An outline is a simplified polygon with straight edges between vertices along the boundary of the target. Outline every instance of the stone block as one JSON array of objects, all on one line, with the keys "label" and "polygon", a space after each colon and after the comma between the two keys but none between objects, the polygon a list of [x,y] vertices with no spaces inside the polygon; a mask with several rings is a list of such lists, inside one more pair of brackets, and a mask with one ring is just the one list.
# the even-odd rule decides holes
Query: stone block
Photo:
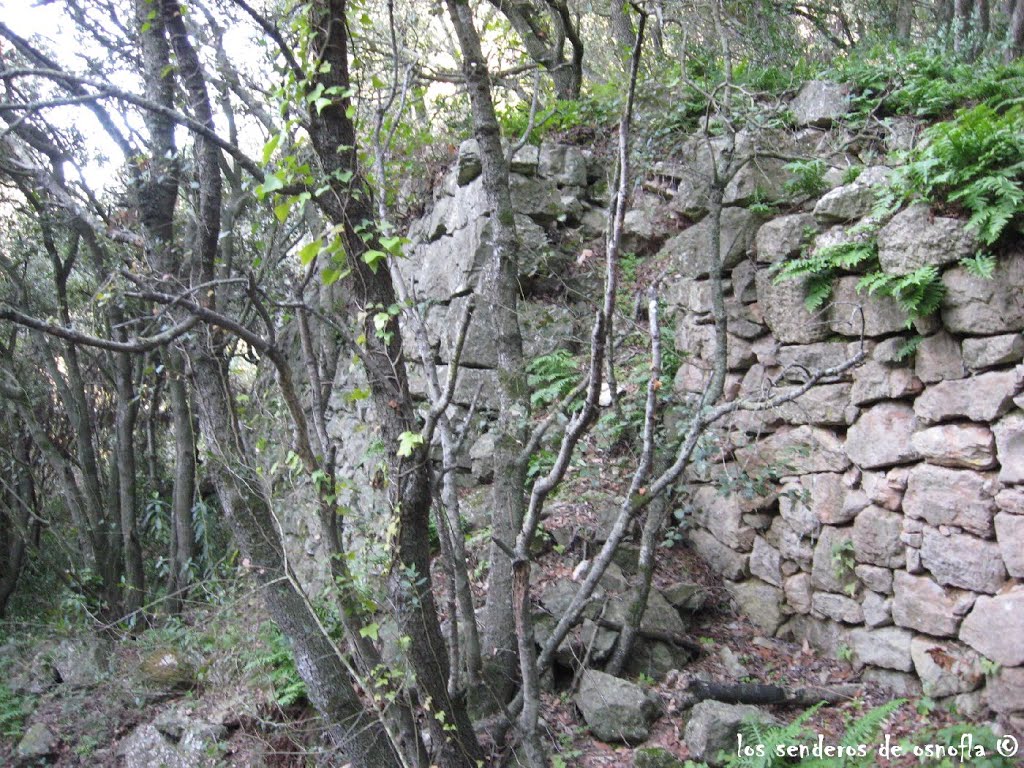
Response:
[{"label": "stone block", "polygon": [[1016,411],[999,420],[992,428],[995,438],[997,455],[1000,465],[999,480],[1005,484],[1024,483],[1024,412]]},{"label": "stone block", "polygon": [[939,584],[992,594],[996,593],[1005,583],[1007,576],[998,544],[965,534],[950,534],[945,536],[937,529],[929,527],[924,529],[921,550],[922,565],[928,569]]},{"label": "stone block", "polygon": [[968,338],[963,340],[963,361],[967,368],[974,371],[1008,364],[1012,365],[1020,363],[1024,357],[1024,335],[1018,333],[980,338]]},{"label": "stone block", "polygon": [[903,501],[903,511],[909,517],[927,521],[932,526],[954,525],[977,535],[987,537],[992,535],[992,521],[995,509],[994,496],[997,487],[992,473],[985,474],[968,470],[952,469],[924,463],[915,466],[910,470],[907,488]]},{"label": "stone block", "polygon": [[895,275],[905,275],[925,266],[939,267],[957,262],[962,258],[973,255],[977,247],[977,239],[961,219],[934,215],[927,204],[915,204],[895,215],[879,232],[877,237],[879,262],[885,272]]},{"label": "stone block", "polygon": [[911,642],[910,651],[914,664],[914,668],[921,680],[924,694],[933,698],[938,698],[972,691],[980,686],[984,678],[977,653],[960,643],[953,641],[942,641],[922,635],[916,635]]},{"label": "stone block", "polygon": [[858,665],[867,665],[906,672],[912,671],[914,667],[911,655],[911,647],[912,633],[907,630],[893,627],[875,629],[855,629],[849,634]]},{"label": "stone block", "polygon": [[973,275],[960,265],[943,273],[942,281],[947,291],[941,312],[943,323],[950,332],[974,335],[1004,334],[1024,330],[1024,291],[1020,290],[1024,282],[1024,252],[1018,250],[1000,258],[991,279]]},{"label": "stone block", "polygon": [[812,583],[816,589],[830,592],[843,593],[848,589],[852,590],[857,584],[853,563],[852,551],[849,556],[841,554],[852,546],[852,528],[822,527],[821,534],[814,548],[812,568]]},{"label": "stone block", "polygon": [[916,349],[914,357],[916,375],[925,383],[933,383],[946,380],[964,378],[965,371],[960,342],[944,331],[940,331],[924,338]]},{"label": "stone block", "polygon": [[1024,579],[1024,516],[1000,512],[994,518],[996,538],[1007,571],[1012,578]]},{"label": "stone block", "polygon": [[810,312],[805,305],[806,293],[805,281],[797,279],[776,282],[773,276],[765,269],[757,272],[755,279],[758,301],[763,309],[765,321],[778,341],[788,344],[807,344],[824,340],[830,335],[826,314],[822,312]]},{"label": "stone block", "polygon": [[808,239],[807,233],[817,230],[814,217],[810,214],[797,213],[773,218],[760,227],[755,238],[755,252],[760,263],[777,263],[797,254]]},{"label": "stone block", "polygon": [[858,292],[857,287],[860,278],[856,276],[845,276],[837,279],[834,284],[832,296],[829,307],[829,326],[834,333],[855,338],[881,336],[906,330],[907,325],[907,314],[892,297],[877,295],[870,295],[865,292]]},{"label": "stone block", "polygon": [[974,424],[945,424],[920,431],[913,435],[912,445],[927,462],[945,467],[983,470],[995,467],[995,441],[991,430],[986,426]]},{"label": "stone block", "polygon": [[875,468],[907,463],[918,459],[919,455],[910,442],[917,425],[913,409],[903,403],[885,402],[876,405],[863,412],[857,422],[850,427],[847,436],[846,450],[851,460],[862,468]]},{"label": "stone block", "polygon": [[1013,398],[1019,392],[1022,379],[1021,371],[1012,370],[983,373],[970,378],[940,382],[930,386],[915,400],[914,411],[923,421],[932,423],[956,419],[966,419],[978,422],[993,421],[1009,411],[1013,406]]},{"label": "stone block", "polygon": [[873,505],[868,507],[858,514],[854,521],[852,538],[854,545],[855,558],[858,563],[890,568],[900,567],[905,561],[904,549],[900,539],[903,517],[896,513]]},{"label": "stone block", "polygon": [[846,596],[828,592],[815,592],[812,597],[812,615],[829,619],[847,624],[861,624],[865,620],[861,605],[855,600]]},{"label": "stone block", "polygon": [[1021,666],[1024,661],[1024,586],[1018,585],[994,597],[979,596],[960,629],[960,639],[992,661],[1005,667]]},{"label": "stone block", "polygon": [[973,597],[957,590],[945,589],[927,576],[914,576],[902,571],[895,571],[894,578],[893,620],[897,626],[913,629],[937,637],[956,637],[966,608],[970,607]]},{"label": "stone block", "polygon": [[783,621],[782,607],[783,599],[783,591],[756,579],[736,583],[728,582],[726,587],[740,609],[759,630],[770,636],[774,634]]}]

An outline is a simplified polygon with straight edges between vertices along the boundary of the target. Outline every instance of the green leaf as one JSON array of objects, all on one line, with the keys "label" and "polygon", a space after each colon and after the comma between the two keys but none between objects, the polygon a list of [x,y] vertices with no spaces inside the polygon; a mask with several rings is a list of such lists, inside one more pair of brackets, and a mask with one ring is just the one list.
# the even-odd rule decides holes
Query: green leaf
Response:
[{"label": "green leaf", "polygon": [[372,623],[359,629],[359,633],[361,637],[370,639],[373,641],[378,641],[380,625],[377,623]]},{"label": "green leaf", "polygon": [[286,200],[274,207],[274,212],[275,216],[279,222],[284,223],[287,219],[295,202],[294,198]]},{"label": "green leaf", "polygon": [[342,269],[331,267],[327,267],[322,270],[321,277],[324,286],[328,286],[332,284],[342,277],[344,273]]},{"label": "green leaf", "polygon": [[381,89],[386,88],[387,84],[380,78],[375,74],[371,78],[371,83],[374,88]]},{"label": "green leaf", "polygon": [[362,257],[364,262],[369,266],[374,273],[376,273],[380,262],[387,260],[387,254],[381,251],[373,249],[365,251]]},{"label": "green leaf", "polygon": [[416,447],[423,444],[424,440],[421,434],[407,431],[403,433],[399,436],[399,447],[397,451],[397,456],[402,457],[410,457]]},{"label": "green leaf", "polygon": [[277,174],[268,174],[265,178],[263,183],[256,187],[256,195],[258,199],[262,200],[267,194],[284,188],[285,184],[284,180]]},{"label": "green leaf", "polygon": [[322,245],[322,239],[317,238],[300,249],[298,253],[301,263],[305,266],[309,265],[317,256],[320,252]]},{"label": "green leaf", "polygon": [[283,133],[277,133],[268,140],[263,148],[262,155],[262,161],[263,165],[267,165],[269,162],[272,155],[279,145],[283,135]]}]

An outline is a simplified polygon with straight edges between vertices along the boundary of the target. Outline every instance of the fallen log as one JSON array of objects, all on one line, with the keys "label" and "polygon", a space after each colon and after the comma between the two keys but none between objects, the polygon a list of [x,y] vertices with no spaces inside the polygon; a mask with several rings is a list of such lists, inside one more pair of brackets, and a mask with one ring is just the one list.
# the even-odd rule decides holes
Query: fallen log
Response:
[{"label": "fallen log", "polygon": [[711,700],[734,704],[747,704],[758,705],[781,704],[804,706],[812,706],[821,702],[828,704],[839,704],[853,699],[861,690],[861,686],[854,684],[838,684],[831,686],[807,686],[791,689],[771,684],[747,683],[724,683],[690,680],[686,690],[696,701]]}]

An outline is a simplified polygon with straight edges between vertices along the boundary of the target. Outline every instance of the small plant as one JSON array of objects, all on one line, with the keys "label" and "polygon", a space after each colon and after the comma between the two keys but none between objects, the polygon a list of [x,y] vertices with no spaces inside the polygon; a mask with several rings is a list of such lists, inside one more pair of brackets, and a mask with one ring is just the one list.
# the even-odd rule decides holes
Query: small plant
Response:
[{"label": "small plant", "polygon": [[292,652],[285,638],[275,625],[267,624],[261,632],[262,638],[266,644],[264,651],[253,656],[243,668],[249,673],[257,671],[265,673],[272,687],[275,701],[282,709],[306,700],[306,688],[298,673]]},{"label": "small plant", "polygon": [[848,663],[852,662],[854,655],[853,649],[849,645],[843,644],[836,649],[836,658],[841,661]]},{"label": "small plant", "polygon": [[7,739],[15,739],[20,737],[25,720],[31,708],[29,701],[13,692],[4,684],[0,683],[0,738]]},{"label": "small plant", "polygon": [[784,167],[791,177],[785,183],[784,188],[787,193],[794,196],[806,196],[815,197],[825,191],[826,186],[825,179],[826,165],[823,159],[815,158],[816,159],[801,160],[788,163]]},{"label": "small plant", "polygon": [[528,384],[532,391],[531,404],[536,408],[541,408],[558,402],[569,393],[578,382],[579,374],[577,361],[569,351],[562,349],[537,357],[527,365]]},{"label": "small plant", "polygon": [[856,561],[853,541],[848,538],[834,544],[831,550],[831,560],[834,574],[841,582],[853,578]]},{"label": "small plant", "polygon": [[979,664],[982,673],[988,678],[995,676],[999,671],[1002,665],[986,657],[981,657]]}]

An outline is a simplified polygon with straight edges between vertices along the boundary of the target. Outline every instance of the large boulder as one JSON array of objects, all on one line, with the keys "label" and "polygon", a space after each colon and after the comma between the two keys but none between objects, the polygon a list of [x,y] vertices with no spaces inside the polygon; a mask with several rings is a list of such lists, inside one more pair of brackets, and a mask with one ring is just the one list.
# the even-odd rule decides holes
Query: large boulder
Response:
[{"label": "large boulder", "polygon": [[723,765],[727,757],[735,754],[737,746],[737,737],[745,723],[753,722],[765,726],[774,724],[774,719],[752,706],[730,704],[709,700],[697,703],[691,710],[684,734],[684,739],[693,759],[706,762],[710,767]]},{"label": "large boulder", "polygon": [[63,684],[77,688],[87,688],[95,685],[107,678],[109,674],[112,649],[110,642],[103,637],[84,634],[73,638],[61,641],[49,657],[50,664]]},{"label": "large boulder", "polygon": [[848,113],[850,105],[850,89],[849,85],[820,80],[812,80],[805,84],[790,104],[790,109],[798,126],[828,127]]},{"label": "large boulder", "polygon": [[783,621],[782,607],[783,601],[783,591],[756,579],[750,579],[739,583],[727,582],[727,589],[741,610],[760,631],[770,636],[774,634]]},{"label": "large boulder", "polygon": [[44,723],[38,722],[28,727],[17,744],[16,753],[20,761],[25,764],[35,765],[57,751],[59,739]]},{"label": "large boulder", "polygon": [[892,218],[879,232],[877,238],[879,263],[885,272],[896,275],[905,275],[925,266],[939,267],[957,262],[962,258],[973,255],[977,246],[977,239],[971,231],[966,229],[965,222],[958,219],[934,215],[927,204],[917,204],[909,207]]},{"label": "large boulder", "polygon": [[636,684],[596,670],[587,670],[583,673],[576,702],[590,730],[598,739],[608,742],[641,743],[648,738],[651,725],[660,712],[660,703],[656,695]]},{"label": "large boulder", "polygon": [[876,196],[875,187],[888,179],[892,169],[881,166],[876,166],[864,170],[854,182],[836,188],[824,194],[814,207],[814,217],[822,224],[844,223],[853,221],[869,214],[875,203]]}]

